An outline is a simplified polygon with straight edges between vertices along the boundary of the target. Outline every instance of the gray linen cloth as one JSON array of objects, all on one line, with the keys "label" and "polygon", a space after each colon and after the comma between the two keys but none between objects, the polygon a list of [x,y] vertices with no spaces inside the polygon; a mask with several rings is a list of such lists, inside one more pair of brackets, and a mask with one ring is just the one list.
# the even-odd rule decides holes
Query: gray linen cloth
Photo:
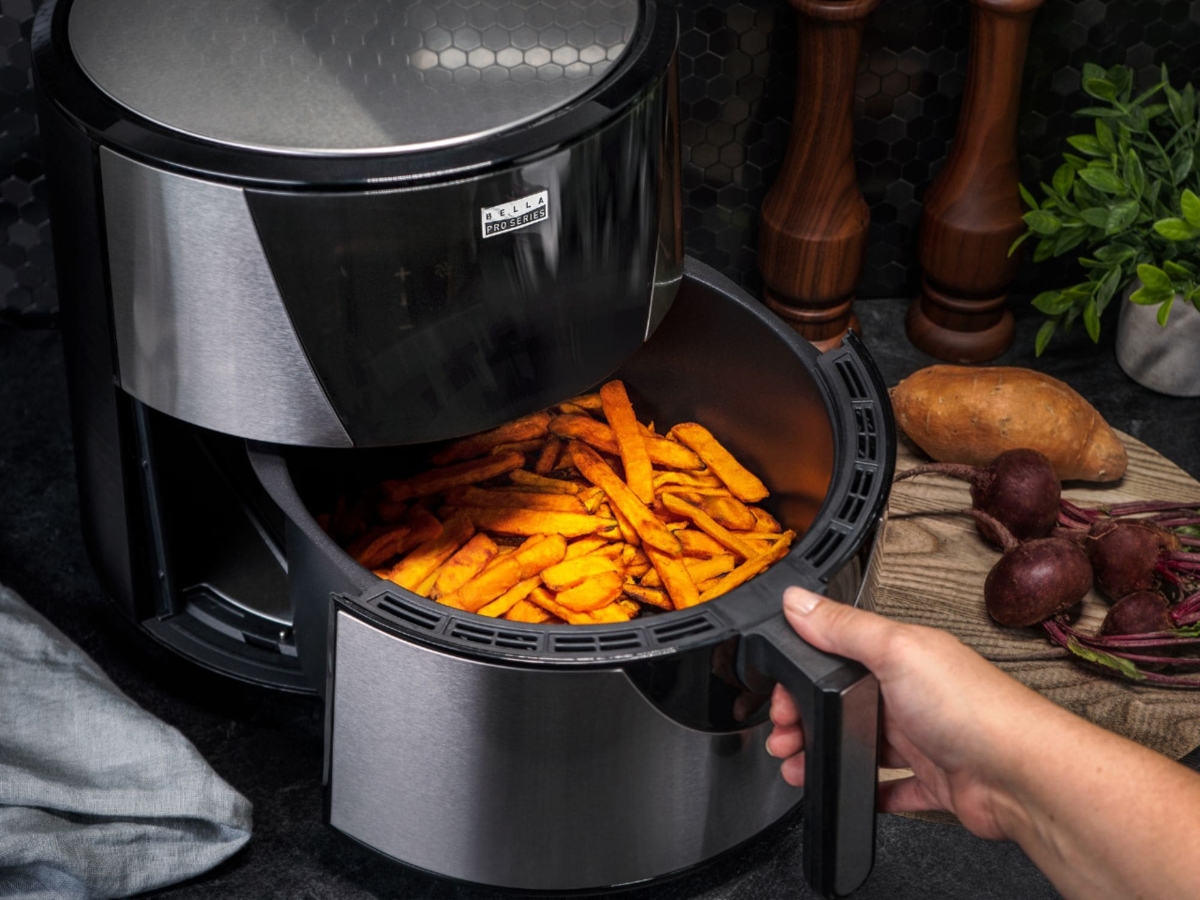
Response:
[{"label": "gray linen cloth", "polygon": [[36,900],[121,897],[192,877],[229,857],[250,838],[252,805],[217,775],[188,740],[126,698],[90,658],[15,593],[0,586],[0,897]]}]

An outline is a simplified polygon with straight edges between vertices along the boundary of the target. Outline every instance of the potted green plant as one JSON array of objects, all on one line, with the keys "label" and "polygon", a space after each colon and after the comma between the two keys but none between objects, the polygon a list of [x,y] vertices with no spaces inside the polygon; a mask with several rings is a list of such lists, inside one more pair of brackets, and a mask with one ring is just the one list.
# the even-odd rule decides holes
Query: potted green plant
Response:
[{"label": "potted green plant", "polygon": [[[1037,334],[1035,351],[1040,355],[1057,332],[1067,330],[1079,319],[1094,342],[1099,338],[1102,315],[1115,296],[1126,296],[1118,338],[1118,359],[1129,373],[1140,380],[1139,347],[1158,336],[1146,330],[1144,319],[1157,320],[1154,330],[1194,362],[1200,359],[1200,96],[1191,83],[1176,90],[1164,65],[1160,82],[1135,95],[1131,69],[1120,65],[1107,70],[1090,64],[1084,67],[1082,88],[1093,102],[1076,113],[1093,124],[1091,130],[1066,138],[1073,152],[1065,152],[1050,184],[1041,184],[1041,201],[1022,186],[1022,196],[1030,208],[1024,217],[1027,229],[1012,249],[1027,239],[1035,241],[1034,262],[1084,249],[1080,262],[1088,277],[1081,283],[1037,294],[1032,304],[1048,318]],[[1146,357],[1161,370],[1164,350],[1150,350]],[[1194,331],[1193,339],[1179,339],[1164,332],[1177,329]],[[1186,383],[1200,393],[1200,379],[1192,375]],[[1150,383],[1151,387],[1178,394],[1177,388]],[[1135,336],[1131,343],[1124,330]]]}]

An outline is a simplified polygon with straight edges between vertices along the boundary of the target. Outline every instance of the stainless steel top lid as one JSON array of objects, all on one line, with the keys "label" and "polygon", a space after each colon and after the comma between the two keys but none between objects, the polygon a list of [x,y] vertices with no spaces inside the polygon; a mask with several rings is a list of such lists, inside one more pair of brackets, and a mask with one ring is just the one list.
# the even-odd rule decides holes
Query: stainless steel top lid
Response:
[{"label": "stainless steel top lid", "polygon": [[134,113],[173,130],[225,145],[300,154],[357,154],[421,150],[463,143],[540,118],[590,90],[628,47],[637,23],[640,0],[76,0],[69,14],[71,48],[84,72],[102,91]]}]

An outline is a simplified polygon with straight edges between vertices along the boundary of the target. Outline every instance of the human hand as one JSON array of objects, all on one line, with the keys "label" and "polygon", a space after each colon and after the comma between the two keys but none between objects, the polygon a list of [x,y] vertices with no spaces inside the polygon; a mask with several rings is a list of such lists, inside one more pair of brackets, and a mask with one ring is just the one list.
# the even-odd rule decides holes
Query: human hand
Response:
[{"label": "human hand", "polygon": [[[1012,763],[1005,738],[1031,713],[1057,714],[1058,708],[996,668],[951,635],[935,629],[903,624],[826,599],[796,586],[784,591],[784,613],[794,630],[814,647],[862,662],[879,679],[882,707],[881,764],[893,768],[912,768],[913,776],[881,784],[879,810],[887,812],[946,810],[954,813],[973,834],[990,839],[1009,838],[1016,813],[1005,787]],[[767,741],[768,752],[783,760],[781,770],[787,783],[802,787],[804,775],[803,737],[797,707],[780,685],[772,696],[771,717],[775,727]]]}]

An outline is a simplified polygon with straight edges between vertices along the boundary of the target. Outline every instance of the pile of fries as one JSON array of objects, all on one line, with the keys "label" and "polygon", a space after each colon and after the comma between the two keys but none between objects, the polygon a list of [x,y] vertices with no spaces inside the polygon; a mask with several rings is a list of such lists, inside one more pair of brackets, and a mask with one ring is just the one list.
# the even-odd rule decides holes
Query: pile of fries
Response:
[{"label": "pile of fries", "polygon": [[768,496],[767,488],[698,423],[679,423],[664,436],[637,420],[623,382],[614,380],[593,393],[452,443],[432,454],[433,468],[412,477],[385,481],[350,504],[343,495],[334,511],[317,517],[323,528],[361,565],[402,587],[455,608],[519,622],[589,624],[627,621],[647,609],[684,609],[719,596],[748,581],[785,556],[795,536],[756,504]]}]

